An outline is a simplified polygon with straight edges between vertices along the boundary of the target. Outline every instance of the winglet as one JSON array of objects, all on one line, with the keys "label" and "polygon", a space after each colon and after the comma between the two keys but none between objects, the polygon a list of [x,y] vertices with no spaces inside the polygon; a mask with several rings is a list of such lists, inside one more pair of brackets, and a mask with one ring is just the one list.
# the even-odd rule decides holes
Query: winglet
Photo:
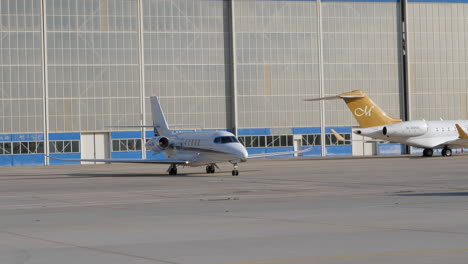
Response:
[{"label": "winglet", "polygon": [[468,139],[468,135],[466,133],[461,127],[459,124],[457,124],[455,125],[457,129],[459,134],[459,138],[461,138]]},{"label": "winglet", "polygon": [[334,134],[338,141],[345,141],[347,140],[343,137],[333,129],[331,129],[332,133]]}]

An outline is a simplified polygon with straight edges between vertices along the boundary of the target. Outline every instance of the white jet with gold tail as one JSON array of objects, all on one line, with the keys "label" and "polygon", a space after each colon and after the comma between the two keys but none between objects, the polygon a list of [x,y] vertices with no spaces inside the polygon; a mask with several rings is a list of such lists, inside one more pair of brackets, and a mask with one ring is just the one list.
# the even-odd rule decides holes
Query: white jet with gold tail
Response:
[{"label": "white jet with gold tail", "polygon": [[[441,152],[442,156],[452,156],[452,148],[468,147],[468,120],[462,120],[430,121],[422,120],[404,121],[389,116],[372,101],[367,94],[359,90],[349,92],[340,94],[335,96],[311,99],[307,99],[304,101],[315,101],[324,100],[343,99],[355,118],[359,124],[361,129],[355,130],[356,134],[381,140],[404,144],[415,147],[424,148],[423,156],[428,157],[433,156],[433,149],[442,148]],[[345,139],[334,131],[333,132],[339,141]]]}]

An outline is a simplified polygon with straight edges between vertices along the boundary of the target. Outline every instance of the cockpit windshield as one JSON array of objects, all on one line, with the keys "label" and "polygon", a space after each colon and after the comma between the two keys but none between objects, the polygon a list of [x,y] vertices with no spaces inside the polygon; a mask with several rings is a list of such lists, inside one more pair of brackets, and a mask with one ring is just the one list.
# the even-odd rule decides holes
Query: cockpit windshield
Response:
[{"label": "cockpit windshield", "polygon": [[225,136],[221,137],[217,137],[214,139],[214,143],[219,144],[236,143],[238,143],[239,142],[236,137],[232,136]]}]

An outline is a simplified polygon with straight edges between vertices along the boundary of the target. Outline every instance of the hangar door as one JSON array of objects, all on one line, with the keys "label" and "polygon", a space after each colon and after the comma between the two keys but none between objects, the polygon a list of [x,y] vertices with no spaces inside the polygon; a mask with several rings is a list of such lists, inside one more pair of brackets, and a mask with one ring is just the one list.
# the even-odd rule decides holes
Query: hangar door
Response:
[{"label": "hangar door", "polygon": [[[81,159],[110,159],[109,138],[109,133],[81,133]],[[82,162],[82,164],[104,164],[102,163],[86,162]]]}]

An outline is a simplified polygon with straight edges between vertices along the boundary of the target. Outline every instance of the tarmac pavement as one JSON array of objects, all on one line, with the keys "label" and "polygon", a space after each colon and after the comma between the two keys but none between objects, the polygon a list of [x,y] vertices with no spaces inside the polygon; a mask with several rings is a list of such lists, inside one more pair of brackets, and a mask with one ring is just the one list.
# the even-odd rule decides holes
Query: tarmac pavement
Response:
[{"label": "tarmac pavement", "polygon": [[232,177],[230,164],[219,164],[222,170],[212,174],[204,174],[205,168],[179,168],[179,176],[166,175],[166,166],[128,164],[0,168],[0,264],[32,263],[36,264],[73,263],[126,264],[130,263],[211,264],[243,264],[328,263],[332,264],[371,263],[387,264],[402,263],[468,263],[468,156],[461,155],[449,158],[391,157],[382,158],[282,159],[253,160],[239,165],[240,176]]}]

